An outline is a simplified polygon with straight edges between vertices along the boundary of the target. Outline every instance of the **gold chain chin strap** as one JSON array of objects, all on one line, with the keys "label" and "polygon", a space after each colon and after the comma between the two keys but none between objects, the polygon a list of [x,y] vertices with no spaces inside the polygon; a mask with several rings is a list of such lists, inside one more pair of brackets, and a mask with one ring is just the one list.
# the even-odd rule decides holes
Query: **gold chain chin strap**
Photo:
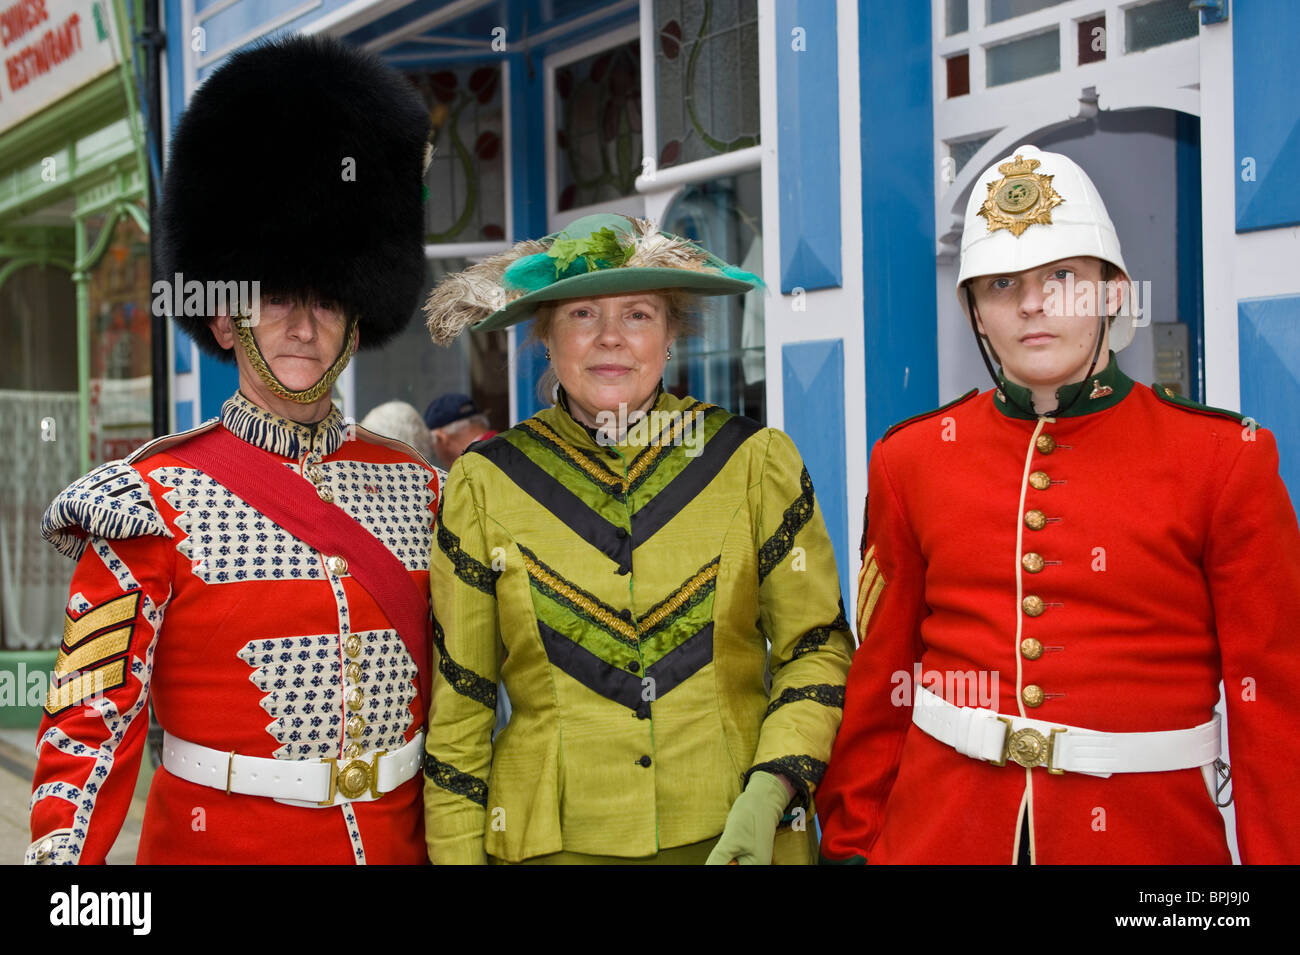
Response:
[{"label": "gold chain chin strap", "polygon": [[253,333],[251,320],[246,316],[239,316],[235,322],[238,338],[250,363],[262,381],[272,393],[281,398],[304,404],[314,403],[330,393],[334,384],[352,357],[356,339],[356,321],[349,318],[344,342],[339,354],[331,366],[316,383],[303,390],[295,391],[288,388],[278,380],[265,359]]}]

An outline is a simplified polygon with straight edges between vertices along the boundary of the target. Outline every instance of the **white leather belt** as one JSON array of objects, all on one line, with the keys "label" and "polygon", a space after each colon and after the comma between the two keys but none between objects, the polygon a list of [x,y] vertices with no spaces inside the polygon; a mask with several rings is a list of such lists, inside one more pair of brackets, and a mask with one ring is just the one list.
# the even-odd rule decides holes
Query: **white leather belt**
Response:
[{"label": "white leather belt", "polygon": [[169,772],[186,781],[234,793],[267,797],[292,805],[323,807],[378,799],[416,775],[422,766],[425,734],[421,731],[400,749],[392,754],[374,751],[340,765],[339,759],[291,760],[247,756],[217,750],[185,741],[165,732],[163,740],[163,766]]},{"label": "white leather belt", "polygon": [[918,688],[912,712],[914,724],[932,737],[967,756],[1004,766],[1008,759],[1024,767],[1045,766],[1049,773],[1073,772],[1105,777],[1115,773],[1159,772],[1202,767],[1215,763],[1220,753],[1220,716],[1216,713],[1211,721],[1191,729],[1151,732],[1104,733],[1083,728],[1000,714],[987,709],[955,706],[924,688]]}]

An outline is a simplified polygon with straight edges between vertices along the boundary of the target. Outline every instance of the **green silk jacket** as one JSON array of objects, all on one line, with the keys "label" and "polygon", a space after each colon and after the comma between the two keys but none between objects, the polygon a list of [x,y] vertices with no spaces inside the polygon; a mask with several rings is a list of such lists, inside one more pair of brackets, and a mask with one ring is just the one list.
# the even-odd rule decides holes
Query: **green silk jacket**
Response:
[{"label": "green silk jacket", "polygon": [[[603,446],[560,405],[542,412],[466,452],[450,470],[437,520],[431,570],[436,665],[427,743],[425,805],[428,852],[433,863],[482,863],[488,855],[511,862],[562,851],[637,858],[718,836],[749,774],[759,768],[784,774],[799,792],[776,843],[776,861],[808,861],[811,803],[839,725],[853,640],[842,606],[834,553],[806,470],[789,436],[714,406],[661,393],[652,409],[617,445]],[[493,741],[498,680],[503,681],[513,709],[508,726]]]}]

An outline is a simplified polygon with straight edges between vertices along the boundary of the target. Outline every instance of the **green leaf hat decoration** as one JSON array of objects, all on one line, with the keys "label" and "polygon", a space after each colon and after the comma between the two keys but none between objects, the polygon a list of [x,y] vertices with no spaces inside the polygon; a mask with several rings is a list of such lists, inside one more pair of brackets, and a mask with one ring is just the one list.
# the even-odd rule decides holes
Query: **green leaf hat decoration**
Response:
[{"label": "green leaf hat decoration", "polygon": [[543,303],[583,297],[681,288],[699,296],[737,295],[765,285],[758,276],[728,264],[692,241],[658,230],[648,221],[605,212],[580,218],[563,230],[539,240],[527,240],[464,271],[448,276],[432,290],[425,306],[428,327],[435,342],[448,345],[467,326],[479,331],[503,328],[530,318]]}]

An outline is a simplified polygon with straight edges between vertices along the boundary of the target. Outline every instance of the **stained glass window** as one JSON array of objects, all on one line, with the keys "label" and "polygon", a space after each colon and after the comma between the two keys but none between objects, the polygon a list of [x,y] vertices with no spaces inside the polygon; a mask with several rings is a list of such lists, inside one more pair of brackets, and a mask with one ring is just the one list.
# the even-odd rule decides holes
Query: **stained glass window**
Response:
[{"label": "stained glass window", "polygon": [[433,157],[424,179],[429,192],[425,213],[426,242],[432,243],[458,243],[506,240],[505,168],[501,71],[500,66],[466,66],[410,76],[429,106],[433,129]]},{"label": "stained glass window", "polygon": [[590,205],[634,194],[636,177],[642,172],[642,133],[639,41],[635,40],[557,68],[554,78],[557,207],[560,211]]},{"label": "stained glass window", "polygon": [[656,109],[659,155],[655,158],[660,169],[759,144],[759,84],[757,0],[656,0],[654,7],[656,34]]}]

